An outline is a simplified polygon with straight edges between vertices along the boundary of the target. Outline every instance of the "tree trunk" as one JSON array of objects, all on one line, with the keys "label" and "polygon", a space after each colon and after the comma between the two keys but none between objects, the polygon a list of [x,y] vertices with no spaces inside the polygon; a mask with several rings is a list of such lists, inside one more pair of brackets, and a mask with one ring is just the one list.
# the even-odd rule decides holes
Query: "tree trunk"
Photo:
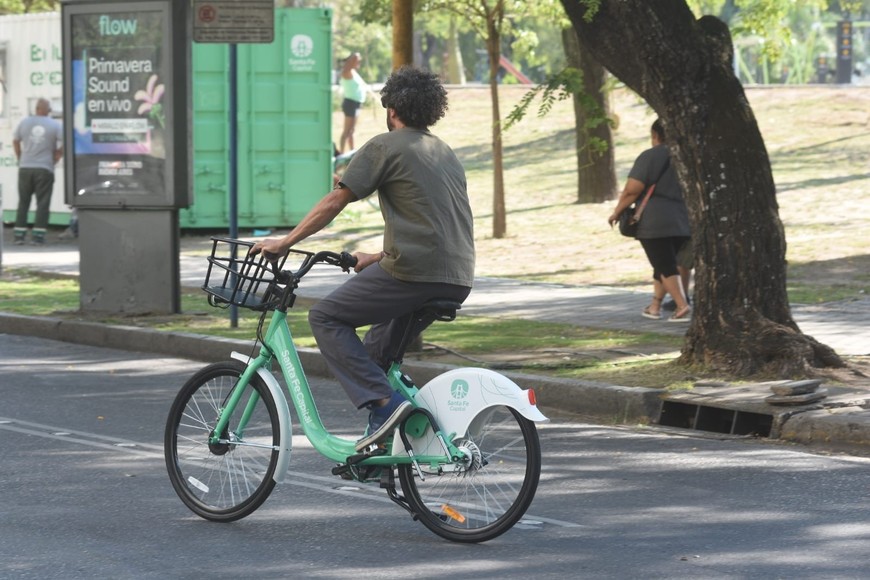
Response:
[{"label": "tree trunk", "polygon": [[402,66],[413,64],[413,0],[392,0],[393,49],[392,65],[394,71]]},{"label": "tree trunk", "polygon": [[[609,123],[600,123],[594,127],[588,127],[589,117],[582,103],[582,96],[575,94],[573,100],[575,118],[576,152],[578,172],[578,182],[577,203],[597,203],[613,199],[617,189],[612,131]],[[600,109],[600,114],[608,119],[611,115],[609,97],[605,89],[606,71],[587,51],[581,51],[576,31],[572,28],[564,28],[562,32],[563,45],[568,66],[582,71],[585,96],[593,98]],[[606,150],[601,152],[591,148],[589,140],[590,136],[599,139],[606,145]]]},{"label": "tree trunk", "polygon": [[710,16],[695,20],[684,0],[604,0],[590,22],[584,21],[585,7],[579,0],[561,0],[584,47],[614,75],[642,96],[664,121],[666,136],[684,192],[692,226],[696,268],[694,312],[680,361],[743,376],[763,372],[785,377],[803,374],[808,367],[843,366],[842,360],[830,348],[801,333],[792,318],[786,292],[785,234],[779,216],[774,184],[766,149],[746,96],[731,67],[733,52],[729,31],[721,21]]},{"label": "tree trunk", "polygon": [[454,84],[464,85],[466,81],[461,51],[459,45],[458,29],[456,23],[456,16],[451,13],[449,25],[449,34],[447,44],[447,77],[449,83]]},{"label": "tree trunk", "polygon": [[486,43],[489,60],[489,81],[491,94],[492,122],[493,178],[493,238],[502,239],[506,234],[506,216],[505,193],[503,173],[503,153],[498,86],[498,73],[500,66],[500,33],[497,25],[491,16],[487,21],[488,34]]}]

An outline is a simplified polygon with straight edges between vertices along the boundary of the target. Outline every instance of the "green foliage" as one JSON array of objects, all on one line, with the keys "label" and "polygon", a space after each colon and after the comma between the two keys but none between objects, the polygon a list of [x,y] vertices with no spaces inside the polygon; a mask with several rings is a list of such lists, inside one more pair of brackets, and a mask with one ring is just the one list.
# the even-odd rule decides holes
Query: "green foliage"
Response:
[{"label": "green foliage", "polygon": [[794,4],[789,0],[735,0],[736,4],[740,7],[740,11],[731,26],[732,35],[736,37],[744,36],[749,37],[755,36],[764,39],[762,49],[765,56],[770,59],[777,60],[781,55],[784,46],[791,41],[791,30],[784,25],[785,19],[788,13],[789,5]]},{"label": "green foliage", "polygon": [[21,14],[60,11],[60,2],[56,0],[0,0],[0,15],[11,14]]},{"label": "green foliage", "polygon": [[574,94],[580,94],[583,90],[583,74],[581,70],[571,67],[567,67],[558,73],[550,77],[547,82],[536,86],[527,92],[507,117],[503,126],[504,130],[508,130],[524,118],[535,99],[540,95],[541,101],[538,110],[537,117],[543,117],[549,113],[555,103],[569,98]]},{"label": "green foliage", "polygon": [[870,12],[870,3],[866,0],[838,0],[832,3],[839,5],[839,12],[843,15],[853,15],[851,16],[859,15],[863,12]]},{"label": "green foliage", "polygon": [[334,0],[333,5],[333,50],[337,69],[341,60],[353,52],[358,52],[363,56],[359,74],[369,83],[380,82],[386,79],[392,68],[392,33],[387,26],[373,24],[367,19],[375,17],[370,13],[362,11],[370,4],[375,4],[374,0],[370,2],[359,2],[355,0]]},{"label": "green foliage", "polygon": [[489,31],[488,22],[493,24],[502,36],[512,36],[523,29],[517,25],[528,19],[535,17],[547,19],[554,23],[561,17],[565,18],[557,0],[539,0],[535,2],[529,2],[525,0],[429,0],[422,3],[424,12],[441,11],[451,12],[462,18],[464,22],[479,34],[483,39],[487,38]]},{"label": "green foliage", "polygon": [[[745,82],[803,84],[814,81],[816,57],[835,54],[833,27],[830,25],[849,14],[853,17],[870,12],[870,0],[686,0],[697,17],[706,14],[717,16],[728,24],[735,42],[736,56],[741,79]],[[857,62],[867,57],[862,35],[855,35],[854,57]]]},{"label": "green foliage", "polygon": [[600,10],[601,0],[579,0],[582,5],[586,6],[586,10],[584,14],[584,20],[587,22],[592,22],[596,13]]},{"label": "green foliage", "polygon": [[390,25],[392,20],[391,0],[362,0],[358,2],[358,13],[362,21],[366,24],[373,24]]},{"label": "green foliage", "polygon": [[[443,58],[450,33],[451,19],[457,26],[462,59],[467,77],[486,81],[487,59],[481,51],[488,35],[486,20],[490,18],[499,24],[502,51],[533,80],[540,81],[562,68],[564,61],[559,32],[568,22],[560,3],[556,0],[529,2],[518,0],[415,0],[414,30],[420,41],[425,60],[422,64],[435,72],[446,67]],[[391,0],[334,0],[334,37],[335,57],[339,59],[353,51],[359,51],[364,57],[361,73],[366,79],[382,80],[389,74],[391,63],[389,59],[378,56],[371,45],[360,41],[367,38],[376,38],[383,41],[382,54],[388,55],[391,44]]]},{"label": "green foliage", "polygon": [[548,77],[563,69],[566,63],[560,30],[570,25],[564,13],[553,13],[549,11],[527,16],[514,22],[509,37],[504,39],[505,53],[534,82],[545,82]]},{"label": "green foliage", "polygon": [[612,124],[612,120],[607,117],[595,98],[584,90],[584,76],[581,70],[571,67],[567,67],[558,73],[552,76],[544,83],[536,86],[527,92],[506,118],[504,128],[505,132],[522,120],[528,112],[536,98],[540,97],[540,103],[537,113],[538,118],[546,116],[557,102],[573,97],[577,98],[585,119],[584,126],[579,128],[585,134],[585,138],[581,140],[583,148],[588,148],[593,158],[606,152],[608,145],[605,141],[591,134],[591,131],[604,123]]}]

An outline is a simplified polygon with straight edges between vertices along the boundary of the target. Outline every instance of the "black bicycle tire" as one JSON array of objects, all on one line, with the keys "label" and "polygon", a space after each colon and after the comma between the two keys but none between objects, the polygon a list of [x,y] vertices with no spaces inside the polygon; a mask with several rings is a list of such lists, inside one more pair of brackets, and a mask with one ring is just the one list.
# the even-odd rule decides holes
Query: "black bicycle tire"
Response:
[{"label": "black bicycle tire", "polygon": [[249,515],[261,506],[271,493],[275,485],[274,475],[278,460],[277,446],[280,442],[280,431],[277,410],[271,393],[261,378],[255,375],[249,384],[257,391],[266,407],[271,427],[273,448],[264,476],[254,492],[238,504],[222,509],[215,508],[197,498],[184,482],[184,475],[177,456],[177,440],[178,428],[188,402],[199,389],[209,381],[221,376],[239,378],[246,366],[239,361],[232,360],[212,364],[200,370],[189,379],[181,389],[175,399],[168,415],[164,436],[164,455],[169,478],[175,491],[184,504],[192,511],[204,519],[219,522],[232,522]]},{"label": "black bicycle tire", "polygon": [[398,466],[399,479],[405,498],[421,523],[434,533],[448,540],[463,543],[478,543],[491,540],[510,530],[524,515],[535,496],[540,478],[541,462],[540,442],[535,424],[521,415],[514,408],[504,407],[513,415],[521,429],[526,450],[527,462],[522,487],[516,498],[502,516],[485,526],[471,529],[465,529],[446,524],[442,517],[427,508],[417,486],[415,468],[407,464]]}]

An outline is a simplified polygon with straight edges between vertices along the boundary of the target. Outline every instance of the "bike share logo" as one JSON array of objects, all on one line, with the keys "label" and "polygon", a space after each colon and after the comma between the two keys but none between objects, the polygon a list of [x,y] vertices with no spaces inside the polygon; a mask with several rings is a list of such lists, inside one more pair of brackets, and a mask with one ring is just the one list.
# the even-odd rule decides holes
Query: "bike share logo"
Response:
[{"label": "bike share logo", "polygon": [[291,388],[298,412],[303,421],[307,424],[312,422],[312,418],[303,395],[301,383],[297,375],[295,366],[291,364],[291,358],[288,350],[282,351],[282,362],[285,369],[287,369]]},{"label": "bike share logo", "polygon": [[295,72],[304,72],[313,70],[316,63],[316,61],[312,56],[314,49],[314,43],[312,38],[305,34],[295,34],[290,41],[290,50],[293,56],[288,61],[291,70]]},{"label": "bike share logo", "polygon": [[466,399],[470,390],[468,382],[462,379],[457,379],[451,384],[450,391],[451,399],[448,400],[447,403],[451,411],[466,411],[471,404]]}]

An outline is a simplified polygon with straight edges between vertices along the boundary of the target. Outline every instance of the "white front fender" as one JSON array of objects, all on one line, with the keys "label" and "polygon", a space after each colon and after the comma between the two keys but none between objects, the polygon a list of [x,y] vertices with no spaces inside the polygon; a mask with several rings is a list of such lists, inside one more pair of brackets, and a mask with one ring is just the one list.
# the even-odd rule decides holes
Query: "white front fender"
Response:
[{"label": "white front fender", "polygon": [[[537,422],[549,421],[540,411],[530,398],[530,391],[521,389],[517,384],[497,372],[480,368],[459,368],[447,372],[433,379],[421,388],[415,398],[419,406],[428,410],[434,415],[445,436],[453,434],[459,437],[465,436],[475,417],[488,408],[498,406],[506,406],[514,409],[527,419]],[[430,428],[418,439],[409,437],[416,455],[443,453]],[[395,437],[393,453],[403,452],[401,438]]]},{"label": "white front fender", "polygon": [[[271,393],[278,414],[279,424],[279,452],[277,465],[273,477],[276,483],[282,483],[287,473],[291,454],[292,436],[292,430],[291,417],[288,404],[279,384],[271,372],[262,367],[256,372],[264,382]],[[231,357],[246,364],[250,363],[251,358],[243,353],[232,352]]]}]

